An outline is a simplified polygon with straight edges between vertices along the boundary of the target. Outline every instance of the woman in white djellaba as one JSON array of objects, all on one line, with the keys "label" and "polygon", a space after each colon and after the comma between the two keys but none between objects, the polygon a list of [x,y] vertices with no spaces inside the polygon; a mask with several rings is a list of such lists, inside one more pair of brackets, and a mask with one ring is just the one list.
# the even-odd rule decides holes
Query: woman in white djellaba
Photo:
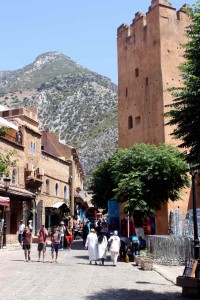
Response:
[{"label": "woman in white djellaba", "polygon": [[88,249],[89,255],[89,259],[91,265],[93,260],[94,262],[95,260],[95,264],[97,264],[97,246],[98,240],[97,236],[95,232],[95,229],[91,229],[90,232],[87,237],[85,245],[85,248]]},{"label": "woman in white djellaba", "polygon": [[104,233],[100,233],[98,237],[97,252],[97,257],[99,261],[100,259],[100,264],[104,265],[104,264],[106,257],[107,243],[108,245],[107,239],[105,235],[102,234]]},{"label": "woman in white djellaba", "polygon": [[114,235],[111,236],[108,241],[110,245],[109,252],[110,250],[111,256],[111,260],[113,261],[113,265],[116,266],[118,255],[119,257],[119,252],[121,244],[120,239],[118,235],[118,231],[114,231]]}]

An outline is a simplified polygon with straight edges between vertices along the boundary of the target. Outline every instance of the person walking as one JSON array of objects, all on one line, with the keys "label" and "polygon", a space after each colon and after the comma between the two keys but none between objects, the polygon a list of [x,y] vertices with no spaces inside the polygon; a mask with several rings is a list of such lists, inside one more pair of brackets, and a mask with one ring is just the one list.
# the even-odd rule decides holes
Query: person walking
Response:
[{"label": "person walking", "polygon": [[24,231],[22,235],[22,240],[21,242],[22,248],[24,251],[25,260],[26,262],[30,261],[31,257],[30,259],[30,255],[32,240],[32,233],[29,229],[28,226],[25,226]]},{"label": "person walking", "polygon": [[89,255],[89,259],[91,265],[93,260],[94,262],[95,260],[95,264],[97,264],[97,245],[98,241],[97,236],[95,232],[95,229],[92,228],[90,231],[90,232],[87,237],[85,245],[85,248],[88,249]]},{"label": "person walking", "polygon": [[51,235],[51,243],[52,259],[52,264],[54,261],[54,253],[56,254],[55,258],[55,262],[57,262],[58,256],[58,252],[61,239],[61,235],[59,231],[58,230],[57,226],[53,226],[53,231]]},{"label": "person walking", "polygon": [[71,245],[73,241],[73,229],[71,223],[70,223],[68,228],[66,230],[66,238],[67,246],[69,250],[70,252],[71,250]]},{"label": "person walking", "polygon": [[119,252],[121,244],[120,239],[118,235],[118,231],[115,230],[114,233],[115,234],[111,236],[108,241],[110,245],[109,252],[110,250],[111,255],[111,259],[113,263],[114,266],[116,266],[118,255],[119,257]]},{"label": "person walking", "polygon": [[25,228],[25,224],[24,224],[23,220],[21,220],[19,225],[18,234],[18,240],[21,246],[22,242],[22,236]]},{"label": "person walking", "polygon": [[135,260],[135,256],[139,255],[139,240],[137,236],[135,235],[131,236],[129,238],[131,242],[131,246],[132,258],[133,262]]},{"label": "person walking", "polygon": [[59,231],[61,235],[60,250],[63,250],[64,248],[64,242],[66,227],[64,226],[64,222],[62,221],[60,222]]},{"label": "person walking", "polygon": [[29,220],[28,223],[28,227],[31,232],[32,232],[33,228],[32,224],[32,220]]},{"label": "person walking", "polygon": [[90,223],[88,220],[87,222],[83,227],[83,244],[85,244],[87,237],[90,232]]},{"label": "person walking", "polygon": [[107,244],[108,244],[106,236],[101,233],[100,232],[98,237],[97,252],[97,259],[100,260],[100,264],[104,265],[105,260],[106,258],[106,254]]},{"label": "person walking", "polygon": [[45,262],[45,258],[46,246],[46,241],[48,234],[47,230],[46,230],[44,225],[41,225],[41,227],[37,234],[38,238],[38,262],[40,262],[41,252],[43,252],[43,263]]}]

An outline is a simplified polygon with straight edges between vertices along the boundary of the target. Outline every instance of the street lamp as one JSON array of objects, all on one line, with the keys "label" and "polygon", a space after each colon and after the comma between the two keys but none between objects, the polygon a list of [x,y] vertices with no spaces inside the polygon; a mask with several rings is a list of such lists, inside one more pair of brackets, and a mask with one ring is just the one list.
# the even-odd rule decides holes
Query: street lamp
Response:
[{"label": "street lamp", "polygon": [[189,168],[192,180],[192,192],[193,210],[193,219],[194,237],[194,257],[198,262],[197,268],[195,274],[195,278],[200,278],[200,255],[199,251],[200,249],[200,245],[198,235],[198,227],[197,220],[196,201],[196,191],[195,182],[195,178],[198,173],[199,166],[190,163],[189,166]]},{"label": "street lamp", "polygon": [[[4,206],[4,211],[3,216],[4,220],[3,229],[3,248],[6,248],[7,247],[6,242],[6,230],[7,226],[6,221],[6,209]],[[7,198],[7,192],[10,185],[10,182],[11,180],[8,176],[3,179],[4,181],[5,195]]]}]

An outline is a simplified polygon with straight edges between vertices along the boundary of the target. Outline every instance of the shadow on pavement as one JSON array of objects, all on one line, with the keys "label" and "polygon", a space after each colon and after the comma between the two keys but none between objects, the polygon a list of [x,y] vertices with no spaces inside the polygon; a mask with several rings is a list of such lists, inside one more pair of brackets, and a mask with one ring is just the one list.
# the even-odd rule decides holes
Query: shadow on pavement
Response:
[{"label": "shadow on pavement", "polygon": [[98,293],[89,295],[84,299],[87,300],[106,300],[104,299],[111,300],[129,300],[133,299],[138,300],[149,300],[154,299],[158,300],[179,299],[183,299],[181,295],[181,293],[177,292],[155,292],[151,290],[147,290],[127,289],[108,289]]},{"label": "shadow on pavement", "polygon": [[[144,281],[138,281],[134,283],[139,284],[144,284],[157,285],[157,283],[148,282]],[[168,286],[170,285],[168,284],[163,284],[159,283],[159,285]]]},{"label": "shadow on pavement", "polygon": [[89,256],[87,255],[83,255],[81,256],[74,256],[75,258],[88,260],[89,262]]},{"label": "shadow on pavement", "polygon": [[83,242],[83,240],[74,240],[74,242],[72,244],[72,249],[75,250],[84,250],[85,248]]},{"label": "shadow on pavement", "polygon": [[76,263],[79,265],[88,265],[89,267],[94,266],[97,268],[102,267],[102,268],[107,267],[112,267],[113,269],[113,265],[111,264],[105,264],[104,266],[97,264],[99,265],[95,265],[94,263],[90,265],[89,262],[87,263]]}]

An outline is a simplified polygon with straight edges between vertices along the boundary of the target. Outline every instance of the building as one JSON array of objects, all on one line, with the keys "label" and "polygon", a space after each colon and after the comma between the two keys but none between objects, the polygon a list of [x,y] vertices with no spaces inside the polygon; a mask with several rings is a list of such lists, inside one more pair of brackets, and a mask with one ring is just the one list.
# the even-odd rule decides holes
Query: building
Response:
[{"label": "building", "polygon": [[[132,146],[136,143],[150,143],[154,144],[165,143],[176,145],[180,143],[171,137],[172,127],[165,126],[166,120],[163,115],[166,109],[164,106],[172,102],[171,94],[167,88],[181,85],[181,79],[178,67],[183,61],[182,55],[184,50],[181,45],[185,43],[187,38],[185,32],[186,28],[190,22],[188,17],[184,11],[185,4],[180,10],[176,10],[168,0],[152,0],[148,12],[145,14],[139,12],[135,14],[135,18],[130,26],[123,24],[118,28],[117,36],[118,58],[118,109],[119,147],[123,148]],[[191,207],[190,189],[182,191],[182,198],[186,201],[170,202],[163,206],[161,211],[156,212],[156,234],[167,234],[169,227],[169,214],[171,210],[180,209],[180,211],[185,212]]]},{"label": "building", "polygon": [[[75,210],[74,208],[76,201],[82,202],[82,206],[86,205],[79,192],[83,191],[83,180],[84,176],[82,167],[80,163],[78,155],[75,148],[59,143],[59,135],[49,132],[41,132],[39,129],[39,122],[36,108],[26,108],[8,109],[0,111],[0,122],[1,126],[5,126],[4,121],[7,122],[9,129],[5,136],[0,138],[0,152],[7,153],[12,149],[16,150],[15,159],[17,159],[16,166],[9,168],[9,175],[11,179],[11,183],[7,193],[10,200],[10,206],[7,212],[7,233],[12,235],[17,233],[19,222],[22,218],[27,225],[29,218],[33,220],[34,233],[43,223],[48,227],[58,224],[60,220],[70,216],[74,216]],[[2,176],[0,183],[0,195],[4,197],[5,193]]]}]

